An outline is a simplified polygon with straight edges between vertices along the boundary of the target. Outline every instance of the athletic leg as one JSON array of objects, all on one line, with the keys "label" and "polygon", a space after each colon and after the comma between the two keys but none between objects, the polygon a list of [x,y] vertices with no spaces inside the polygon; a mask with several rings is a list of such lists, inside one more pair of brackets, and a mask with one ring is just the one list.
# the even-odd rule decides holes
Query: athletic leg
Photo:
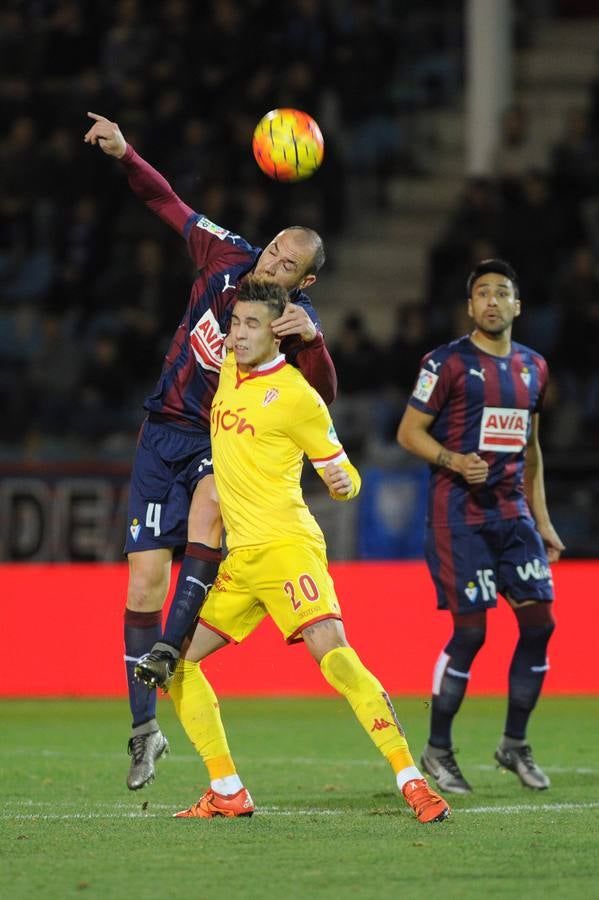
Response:
[{"label": "athletic leg", "polygon": [[222,555],[221,551],[222,523],[213,475],[207,474],[196,486],[190,507],[188,525],[188,541],[162,638],[153,645],[151,652],[137,668],[137,676],[151,688],[157,686],[166,688],[170,683],[184,638],[191,630],[210,588],[214,581]]},{"label": "athletic leg", "polygon": [[180,818],[211,818],[217,816],[251,816],[254,810],[252,798],[242,784],[231,756],[221,718],[218,700],[211,686],[199,666],[199,661],[226,644],[226,640],[200,623],[198,623],[190,644],[176,664],[176,668],[169,690],[177,715],[188,737],[206,765],[210,781],[210,788],[200,799],[189,808],[176,814]]},{"label": "athletic leg", "polygon": [[469,793],[472,789],[459,768],[452,747],[452,727],[454,719],[461,706],[468,684],[472,662],[484,643],[486,631],[486,613],[482,611],[468,614],[452,614],[454,629],[450,640],[438,658],[433,675],[433,687],[431,705],[430,735],[421,757],[421,763],[426,772],[433,776],[442,790],[453,793]]},{"label": "athletic leg", "polygon": [[546,672],[549,667],[547,660],[547,646],[555,626],[550,602],[525,601],[517,604],[511,600],[511,606],[518,620],[519,637],[512,659],[509,672],[509,684],[508,707],[504,733],[495,755],[498,762],[518,775],[523,785],[536,789],[546,789],[551,782],[534,761],[526,736],[529,719],[540,695]]},{"label": "athletic leg", "polygon": [[347,643],[342,622],[336,619],[326,619],[307,626],[301,633],[308,650],[319,664],[324,678],[347,699],[356,717],[380,752],[389,762],[395,774],[398,787],[421,822],[442,821],[449,813],[449,807],[443,799],[432,792],[414,762],[402,727],[398,719],[391,701],[383,686],[364,666],[355,651]]},{"label": "athletic leg", "polygon": [[168,743],[160,731],[156,716],[156,694],[135,678],[134,669],[140,657],[148,653],[162,632],[161,622],[162,610],[169,584],[172,556],[172,551],[165,548],[128,553],[129,579],[127,599],[124,616],[125,661],[132,721],[132,731],[127,750],[132,758],[127,780],[128,787],[133,791],[153,780],[155,772],[154,764],[156,759],[168,750]]}]

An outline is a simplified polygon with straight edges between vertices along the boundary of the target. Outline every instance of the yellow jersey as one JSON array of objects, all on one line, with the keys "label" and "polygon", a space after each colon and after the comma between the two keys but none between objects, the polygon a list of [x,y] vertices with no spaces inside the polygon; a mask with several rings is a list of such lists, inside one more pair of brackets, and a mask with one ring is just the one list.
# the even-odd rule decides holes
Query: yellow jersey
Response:
[{"label": "yellow jersey", "polygon": [[333,494],[334,499],[349,500],[360,490],[360,476],[349,460],[338,439],[328,410],[323,400],[297,369],[287,363],[283,354],[245,374],[239,370],[233,353],[229,352],[221,368],[219,383],[211,408],[211,437],[214,473],[229,549],[258,545],[274,541],[300,540],[304,537],[323,541],[322,532],[303,499],[300,482],[304,452],[320,475],[329,462],[335,462],[346,470],[352,482],[352,491],[344,496]]}]

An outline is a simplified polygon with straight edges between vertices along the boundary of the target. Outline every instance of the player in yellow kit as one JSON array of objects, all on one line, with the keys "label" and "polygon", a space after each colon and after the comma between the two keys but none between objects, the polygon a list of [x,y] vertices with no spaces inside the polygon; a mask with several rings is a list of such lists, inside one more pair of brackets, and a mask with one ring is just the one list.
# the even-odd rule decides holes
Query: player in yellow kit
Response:
[{"label": "player in yellow kit", "polygon": [[255,804],[234,768],[214,692],[196,663],[228,642],[241,642],[267,614],[272,617],[288,642],[303,640],[328,682],[348,699],[358,720],[393,768],[400,791],[421,822],[439,822],[450,814],[446,801],[431,790],[414,763],[402,728],[386,691],[365,667],[346,640],[341,612],[328,569],[323,534],[304,502],[299,481],[305,452],[335,500],[350,500],[360,491],[360,476],[348,459],[338,439],[326,405],[299,372],[285,362],[269,324],[283,312],[288,297],[277,284],[249,278],[241,285],[232,316],[230,342],[233,348],[223,364],[211,414],[211,436],[214,470],[229,552],[208,595],[189,646],[183,651],[169,689],[178,717],[209,770],[210,787],[198,802],[175,816],[183,818],[252,815]]}]

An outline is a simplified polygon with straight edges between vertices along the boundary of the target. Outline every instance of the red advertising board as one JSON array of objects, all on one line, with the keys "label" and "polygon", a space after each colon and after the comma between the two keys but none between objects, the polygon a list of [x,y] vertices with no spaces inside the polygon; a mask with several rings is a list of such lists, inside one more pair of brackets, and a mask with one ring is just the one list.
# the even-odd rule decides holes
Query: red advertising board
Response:
[{"label": "red advertising board", "polygon": [[[0,593],[2,597],[3,675],[0,681],[0,697],[59,696],[113,697],[125,695],[122,635],[122,620],[127,584],[127,565],[122,563],[28,564],[0,565]],[[436,611],[432,585],[423,562],[351,562],[331,564],[350,642],[391,694],[429,695],[433,665],[450,632],[450,617]],[[557,599],[554,607],[557,627],[550,645],[550,666],[545,691],[552,694],[599,693],[599,672],[592,643],[596,639],[599,603],[599,561],[564,561],[553,567]],[[224,648],[202,664],[215,689],[221,695],[301,695],[333,693],[302,645],[287,646],[271,622],[266,620],[242,645]],[[514,616],[502,600],[497,610],[490,611],[487,643],[474,663],[469,691],[473,694],[502,694],[506,692],[508,667],[516,636]],[[581,647],[582,634],[591,635],[585,642]]]}]

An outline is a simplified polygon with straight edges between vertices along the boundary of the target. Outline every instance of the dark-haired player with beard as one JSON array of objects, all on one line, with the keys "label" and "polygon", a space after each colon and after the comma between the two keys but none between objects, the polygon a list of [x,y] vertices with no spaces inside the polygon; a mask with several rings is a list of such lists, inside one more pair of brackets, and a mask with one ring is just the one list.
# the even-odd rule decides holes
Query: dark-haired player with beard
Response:
[{"label": "dark-haired player with beard", "polygon": [[454,632],[434,668],[430,734],[420,762],[443,791],[464,794],[472,790],[457,764],[452,745],[452,725],[466,691],[472,662],[485,641],[487,610],[496,606],[498,592],[506,599],[515,614],[520,634],[509,669],[509,693],[506,726],[494,756],[501,766],[514,772],[524,786],[539,790],[549,788],[549,779],[534,760],[526,736],[528,721],[538,699],[548,667],[546,649],[555,625],[552,614],[553,587],[549,564],[558,560],[564,547],[549,518],[545,497],[542,455],[539,443],[539,415],[548,377],[547,364],[541,355],[511,339],[513,321],[522,311],[517,276],[508,262],[488,258],[477,265],[467,281],[468,313],[475,325],[472,333],[426,354],[397,434],[399,444],[431,465],[425,555],[437,594],[438,608],[451,611]]}]

